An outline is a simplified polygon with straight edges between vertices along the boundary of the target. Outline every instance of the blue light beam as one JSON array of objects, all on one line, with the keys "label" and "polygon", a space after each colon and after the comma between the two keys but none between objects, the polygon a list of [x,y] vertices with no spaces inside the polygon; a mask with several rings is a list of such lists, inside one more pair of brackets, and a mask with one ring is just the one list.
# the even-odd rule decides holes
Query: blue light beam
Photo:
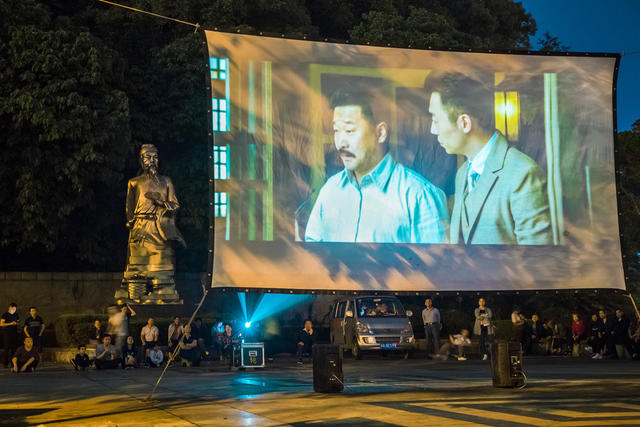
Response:
[{"label": "blue light beam", "polygon": [[250,318],[250,322],[256,322],[261,321],[269,317],[293,307],[313,299],[313,295],[305,294],[270,294],[262,294],[261,298]]},{"label": "blue light beam", "polygon": [[246,297],[246,293],[239,292],[237,294],[242,311],[243,312],[244,320],[247,321],[248,317],[247,306]]}]

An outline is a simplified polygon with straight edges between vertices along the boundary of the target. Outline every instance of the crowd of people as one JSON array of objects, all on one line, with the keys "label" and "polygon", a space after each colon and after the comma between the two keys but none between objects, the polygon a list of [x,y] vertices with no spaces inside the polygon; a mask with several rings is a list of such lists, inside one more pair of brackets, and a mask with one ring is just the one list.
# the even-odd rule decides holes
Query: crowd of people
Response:
[{"label": "crowd of people", "polygon": [[611,358],[624,359],[638,359],[640,352],[640,318],[633,322],[627,317],[622,309],[616,309],[612,316],[603,310],[592,314],[586,321],[580,313],[573,313],[571,324],[565,323],[552,319],[543,322],[535,312],[528,320],[516,306],[511,316],[514,327],[513,340],[521,344],[525,353],[534,354],[549,354],[583,356],[587,355],[595,359]]},{"label": "crowd of people", "polygon": [[[532,313],[528,319],[516,305],[511,315],[512,331],[511,340],[520,344],[524,354],[588,356],[597,359],[611,358],[624,359],[640,359],[640,317],[633,322],[627,317],[622,309],[616,309],[612,316],[602,310],[591,315],[587,322],[579,313],[573,313],[571,324],[565,323],[552,319],[543,321],[537,313]],[[449,341],[440,348],[440,332],[442,328],[439,310],[433,306],[432,299],[427,297],[422,315],[428,354],[437,359],[445,359],[451,357],[466,360],[465,354],[471,352],[472,345],[469,330],[463,329],[457,334],[449,336]],[[490,344],[496,332],[492,309],[486,306],[485,298],[480,298],[474,312],[474,321],[473,333],[478,339],[478,352],[483,360],[487,360],[490,353]]]},{"label": "crowd of people", "polygon": [[[135,310],[127,304],[118,306],[111,306],[106,310],[109,316],[107,326],[97,319],[93,323],[85,342],[77,347],[77,352],[70,362],[75,370],[86,370],[92,367],[96,369],[131,369],[141,367],[160,367],[169,361],[178,363],[184,366],[199,366],[201,360],[208,358],[217,358],[231,364],[240,341],[230,324],[216,323],[211,330],[212,342],[209,348],[205,343],[205,332],[201,318],[197,317],[190,325],[184,325],[177,315],[167,329],[167,342],[161,342],[159,329],[155,324],[153,317],[148,318],[138,337],[129,334],[129,319],[137,315]],[[10,303],[7,311],[0,318],[0,330],[4,347],[4,365],[17,373],[35,371],[40,361],[43,348],[42,336],[45,330],[45,322],[38,314],[36,307],[30,307],[28,317],[21,323],[17,304]]]},{"label": "crowd of people", "polygon": [[[42,338],[45,328],[45,323],[41,316],[38,315],[37,307],[29,307],[28,311],[28,315],[22,324],[22,328],[20,328],[20,320],[17,303],[10,303],[7,312],[3,313],[0,319],[0,330],[2,334],[5,358],[4,363],[5,367],[10,367],[13,372],[32,372],[37,368],[42,350],[43,341]],[[22,336],[22,345],[19,345],[21,334]]]},{"label": "crowd of people", "polygon": [[[168,362],[176,362],[184,366],[198,366],[203,359],[220,359],[231,365],[238,350],[240,338],[229,323],[216,322],[211,329],[211,346],[205,345],[205,333],[201,318],[197,318],[190,324],[185,326],[177,315],[168,327],[166,342],[161,342],[159,330],[152,317],[148,318],[138,337],[129,334],[129,319],[137,315],[134,309],[126,304],[108,307],[108,324],[104,328],[100,320],[95,320],[85,343],[81,345],[71,362],[75,370],[85,370],[91,367],[102,369],[149,367],[159,367]],[[518,307],[514,307],[511,317],[512,329],[511,340],[520,344],[524,354],[589,356],[595,359],[615,358],[620,359],[640,359],[640,319],[630,320],[620,308],[610,315],[602,310],[585,319],[578,313],[573,313],[571,325],[550,318],[544,322],[536,312],[526,317]],[[457,358],[464,361],[472,351],[471,330],[477,339],[477,352],[483,360],[488,359],[496,328],[492,310],[488,307],[484,298],[480,298],[474,312],[473,329],[462,329],[456,334],[451,334],[444,344],[440,346],[440,334],[443,326],[439,310],[434,306],[431,298],[427,298],[422,315],[428,355],[435,359]],[[5,356],[4,365],[16,373],[35,371],[41,359],[45,324],[36,307],[29,307],[28,316],[21,322],[17,304],[11,303],[0,319],[0,326]],[[296,356],[300,364],[304,358],[309,357],[317,335],[310,320],[306,320],[303,327],[296,335]]]},{"label": "crowd of people", "polygon": [[84,370],[93,365],[97,369],[113,369],[117,368],[130,369],[141,367],[160,367],[167,363],[177,362],[183,366],[199,366],[203,359],[217,357],[230,363],[239,341],[230,324],[215,323],[211,331],[213,338],[211,348],[205,344],[205,331],[200,317],[195,318],[191,324],[184,325],[179,316],[175,316],[168,328],[166,342],[160,342],[160,332],[154,321],[153,317],[149,317],[146,324],[140,330],[139,340],[128,333],[128,319],[136,315],[135,311],[128,305],[110,307],[108,311],[110,315],[106,333],[102,328],[101,321],[95,320],[89,342],[96,345],[95,357],[91,359],[86,356],[86,346],[79,346],[79,352],[71,362],[76,370]]}]

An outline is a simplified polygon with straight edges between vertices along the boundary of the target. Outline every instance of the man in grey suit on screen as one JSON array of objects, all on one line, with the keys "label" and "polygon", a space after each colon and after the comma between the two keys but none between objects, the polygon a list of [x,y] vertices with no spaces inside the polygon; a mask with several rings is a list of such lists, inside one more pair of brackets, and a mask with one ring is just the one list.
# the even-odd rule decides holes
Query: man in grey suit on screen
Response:
[{"label": "man in grey suit on screen", "polygon": [[455,183],[455,197],[450,226],[450,243],[539,245],[554,244],[544,174],[534,160],[510,145],[502,134],[494,129],[494,93],[480,83],[459,73],[449,73],[426,80],[425,86],[429,95],[429,112],[432,117],[431,131],[449,154],[464,155],[465,161],[457,171]]}]

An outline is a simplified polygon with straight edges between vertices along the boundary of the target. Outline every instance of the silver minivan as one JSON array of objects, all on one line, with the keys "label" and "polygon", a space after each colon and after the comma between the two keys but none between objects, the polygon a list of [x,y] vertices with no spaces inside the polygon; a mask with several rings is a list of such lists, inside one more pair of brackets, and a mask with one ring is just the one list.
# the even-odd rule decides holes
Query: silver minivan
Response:
[{"label": "silver minivan", "polygon": [[393,296],[357,296],[338,300],[332,307],[330,315],[330,337],[331,343],[340,345],[345,349],[351,350],[354,359],[360,359],[363,351],[402,351],[407,358],[409,352],[414,346],[415,339],[409,317],[413,315],[411,311],[406,311],[399,299]]}]

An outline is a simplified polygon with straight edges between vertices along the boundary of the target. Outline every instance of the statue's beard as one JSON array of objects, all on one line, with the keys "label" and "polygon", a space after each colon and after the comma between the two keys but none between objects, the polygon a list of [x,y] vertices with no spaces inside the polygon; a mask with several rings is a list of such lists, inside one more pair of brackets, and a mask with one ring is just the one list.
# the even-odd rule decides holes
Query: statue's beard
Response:
[{"label": "statue's beard", "polygon": [[150,176],[155,177],[158,175],[158,170],[156,166],[154,165],[147,165],[149,166],[145,166],[145,172],[150,175]]}]

